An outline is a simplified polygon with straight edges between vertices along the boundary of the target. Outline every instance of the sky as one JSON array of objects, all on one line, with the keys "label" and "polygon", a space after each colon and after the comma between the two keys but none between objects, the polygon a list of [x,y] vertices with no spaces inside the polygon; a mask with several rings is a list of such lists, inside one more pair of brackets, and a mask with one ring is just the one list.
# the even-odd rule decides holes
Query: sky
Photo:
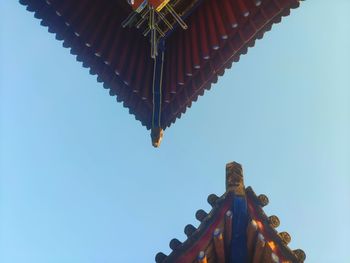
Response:
[{"label": "sky", "polygon": [[171,127],[165,131],[163,143],[159,149],[152,148],[149,132],[119,103],[75,59],[34,16],[16,1],[2,0],[0,6],[0,263],[72,263],[153,262],[157,252],[170,253],[169,242],[172,238],[186,240],[182,230],[188,223],[198,226],[194,214],[198,209],[211,210],[206,201],[208,194],[223,195],[225,188],[225,164],[231,161],[239,162],[244,166],[245,186],[252,186],[257,194],[265,193],[271,202],[264,210],[269,215],[276,215],[282,220],[278,231],[288,231],[292,237],[291,249],[301,248],[307,253],[307,262],[350,262],[348,249],[350,232],[350,38],[350,0],[330,0],[306,1],[260,40],[232,68]]}]

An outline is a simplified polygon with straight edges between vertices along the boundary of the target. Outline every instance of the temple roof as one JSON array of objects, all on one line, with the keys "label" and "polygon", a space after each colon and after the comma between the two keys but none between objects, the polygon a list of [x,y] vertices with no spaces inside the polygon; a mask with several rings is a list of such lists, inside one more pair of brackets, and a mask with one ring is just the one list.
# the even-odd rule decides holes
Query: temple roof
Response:
[{"label": "temple roof", "polygon": [[208,213],[202,210],[198,210],[195,215],[200,222],[198,229],[191,225],[187,225],[184,230],[188,238],[183,243],[176,239],[171,240],[169,245],[172,251],[168,256],[160,252],[156,257],[156,263],[226,263],[265,262],[294,262],[299,263],[304,261],[306,257],[304,252],[300,249],[293,250],[288,247],[291,237],[287,232],[280,232],[275,229],[280,226],[280,221],[276,215],[267,216],[262,208],[267,205],[269,201],[266,195],[256,195],[252,188],[244,186],[242,168],[238,163],[229,163],[226,167],[226,191],[220,198],[214,194],[208,195],[208,203],[212,206],[212,210]]},{"label": "temple roof", "polygon": [[[161,82],[160,128],[164,129],[169,126],[186,111],[187,107],[214,84],[234,62],[238,62],[241,55],[247,53],[248,47],[253,47],[256,39],[262,38],[265,32],[270,30],[273,24],[280,22],[282,17],[289,15],[291,8],[299,7],[299,0],[219,0],[215,1],[203,0],[175,0],[169,2],[186,24],[188,30],[183,30],[165,13],[173,27],[170,31],[164,25],[159,24],[160,29],[164,34],[164,70]],[[149,38],[144,36],[147,32],[147,24],[142,24],[137,27],[123,27],[122,23],[133,12],[131,6],[124,0],[19,0],[22,4],[27,6],[27,10],[34,12],[34,16],[41,20],[41,25],[48,27],[48,31],[55,34],[57,40],[63,41],[63,46],[70,49],[70,51],[83,66],[90,69],[90,73],[97,76],[97,81],[103,83],[104,88],[109,89],[110,95],[116,95],[117,101],[121,102],[148,129],[152,128],[152,117],[154,117],[154,98],[152,93],[154,60],[150,57],[150,45]]]}]

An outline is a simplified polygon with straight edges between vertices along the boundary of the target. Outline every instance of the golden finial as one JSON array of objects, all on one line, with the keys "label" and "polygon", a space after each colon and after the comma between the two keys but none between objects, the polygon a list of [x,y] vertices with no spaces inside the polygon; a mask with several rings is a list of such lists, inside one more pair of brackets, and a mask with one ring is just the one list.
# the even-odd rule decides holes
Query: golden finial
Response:
[{"label": "golden finial", "polygon": [[226,191],[229,192],[229,191],[235,193],[233,194],[244,196],[245,194],[245,189],[243,179],[243,173],[242,166],[239,164],[235,162],[231,162],[226,165]]}]

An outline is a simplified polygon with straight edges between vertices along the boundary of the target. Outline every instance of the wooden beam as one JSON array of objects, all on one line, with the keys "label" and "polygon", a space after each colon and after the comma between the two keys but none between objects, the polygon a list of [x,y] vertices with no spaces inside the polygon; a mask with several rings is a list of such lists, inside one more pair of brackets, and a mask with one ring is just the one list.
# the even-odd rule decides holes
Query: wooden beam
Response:
[{"label": "wooden beam", "polygon": [[255,243],[255,248],[254,252],[253,261],[251,262],[255,263],[259,263],[263,261],[261,261],[263,255],[265,244],[266,243],[263,236],[260,234],[259,233],[257,240],[256,245]]},{"label": "wooden beam", "polygon": [[208,263],[207,257],[205,252],[204,251],[200,251],[197,257],[197,262],[200,263]]},{"label": "wooden beam", "polygon": [[[232,215],[233,215],[231,210],[228,210],[225,215],[224,235],[225,251],[229,251],[230,244],[231,240],[232,230]],[[229,253],[228,253],[227,253],[226,257],[230,256],[229,255]]]},{"label": "wooden beam", "polygon": [[216,230],[215,228],[213,235],[215,252],[216,256],[217,257],[215,262],[218,263],[225,263],[225,255],[224,240],[222,231],[218,228]]},{"label": "wooden beam", "polygon": [[258,233],[257,229],[258,229],[256,222],[253,219],[249,224],[247,230],[247,240],[248,258],[248,262],[251,262],[252,260],[255,247],[255,245]]}]

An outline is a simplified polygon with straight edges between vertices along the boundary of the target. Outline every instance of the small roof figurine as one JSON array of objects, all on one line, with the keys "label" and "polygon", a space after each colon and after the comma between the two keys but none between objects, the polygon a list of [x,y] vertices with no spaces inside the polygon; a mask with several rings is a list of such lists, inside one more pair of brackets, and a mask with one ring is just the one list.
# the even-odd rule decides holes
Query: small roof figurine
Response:
[{"label": "small roof figurine", "polygon": [[[73,0],[19,0],[22,4],[27,6],[27,10],[34,12],[36,18],[40,19],[42,25],[48,27],[49,32],[55,33],[58,40],[63,40],[63,46],[70,49],[70,51],[83,66],[89,68],[91,74],[97,75],[97,81],[102,82],[104,87],[109,90],[110,95],[117,95],[117,102],[123,102],[124,107],[129,108],[129,112],[148,129],[152,129],[152,141],[155,134],[159,138],[161,132],[175,122],[198,97],[211,88],[232,64],[239,61],[241,55],[246,54],[249,47],[253,47],[256,39],[262,38],[265,32],[269,31],[274,23],[280,23],[282,16],[288,16],[291,9],[299,6],[299,0]],[[160,143],[152,143],[157,148]]]},{"label": "small roof figurine", "polygon": [[268,216],[263,212],[263,207],[267,205],[269,201],[266,195],[256,195],[251,187],[244,187],[242,168],[240,164],[233,162],[226,165],[226,191],[220,198],[214,194],[208,195],[208,202],[212,206],[212,210],[208,213],[202,210],[198,210],[195,215],[200,222],[199,228],[196,228],[192,225],[187,225],[184,230],[188,238],[183,243],[176,239],[171,240],[169,245],[172,251],[168,256],[160,252],[156,256],[156,263],[238,263],[254,262],[274,263],[281,262],[300,263],[304,262],[306,255],[301,249],[292,250],[287,246],[291,239],[290,235],[286,232],[278,232],[276,229],[281,223],[276,215]]}]

